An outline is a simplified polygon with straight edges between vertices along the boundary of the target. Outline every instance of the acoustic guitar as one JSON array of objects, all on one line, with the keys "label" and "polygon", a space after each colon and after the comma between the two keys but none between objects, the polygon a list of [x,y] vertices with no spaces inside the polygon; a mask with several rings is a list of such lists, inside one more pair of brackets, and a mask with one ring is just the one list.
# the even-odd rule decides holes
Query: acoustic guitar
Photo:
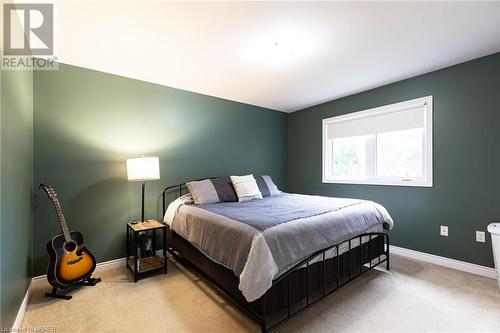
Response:
[{"label": "acoustic guitar", "polygon": [[90,277],[95,269],[96,265],[95,258],[85,246],[82,234],[77,231],[69,231],[68,227],[59,202],[58,197],[52,186],[41,184],[39,187],[44,190],[48,198],[52,201],[62,233],[55,236],[47,242],[47,250],[50,258],[47,276],[49,283],[53,286],[59,288],[65,288],[73,284],[77,283]]}]

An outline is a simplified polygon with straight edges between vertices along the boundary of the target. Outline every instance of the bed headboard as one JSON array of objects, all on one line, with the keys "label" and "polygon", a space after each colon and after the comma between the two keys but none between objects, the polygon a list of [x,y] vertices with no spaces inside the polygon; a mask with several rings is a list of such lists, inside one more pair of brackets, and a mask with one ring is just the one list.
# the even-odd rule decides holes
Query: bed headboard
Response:
[{"label": "bed headboard", "polygon": [[165,214],[167,207],[166,201],[166,197],[168,193],[175,192],[178,194],[176,197],[177,198],[183,195],[183,191],[186,187],[185,183],[193,181],[199,181],[207,179],[215,179],[219,177],[206,177],[204,178],[196,179],[192,180],[188,180],[180,184],[168,186],[163,190],[162,194],[163,214]]}]

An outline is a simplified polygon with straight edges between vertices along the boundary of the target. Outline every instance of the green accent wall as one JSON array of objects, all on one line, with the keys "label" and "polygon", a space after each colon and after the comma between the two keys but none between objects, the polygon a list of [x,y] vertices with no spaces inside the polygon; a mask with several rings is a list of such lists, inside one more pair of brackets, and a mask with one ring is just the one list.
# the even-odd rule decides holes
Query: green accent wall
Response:
[{"label": "green accent wall", "polygon": [[[162,219],[160,193],[165,186],[184,182],[189,179],[218,175],[243,174],[251,173],[271,175],[282,189],[286,185],[287,159],[287,115],[280,112],[95,71],[61,64],[58,71],[35,71],[34,76],[34,185],[44,182],[51,183],[58,193],[70,229],[81,231],[89,248],[99,262],[124,257],[126,222],[140,217],[141,183],[127,183],[125,159],[142,155],[160,156],[161,180],[146,182],[146,217]],[[40,192],[36,196],[34,215],[34,275],[46,274],[47,260],[45,245],[49,238],[60,231],[51,205]]]},{"label": "green accent wall", "polygon": [[6,328],[11,327],[15,319],[30,282],[31,278],[32,228],[32,194],[33,172],[33,76],[31,71],[1,71],[1,88],[0,131],[1,135],[0,184],[0,194],[1,198],[0,211],[0,315],[0,326]]},{"label": "green accent wall", "polygon": [[[486,243],[475,242],[475,230],[485,231],[489,223],[500,220],[500,150],[500,52],[492,55],[364,92],[298,111],[288,115],[288,189],[294,192],[332,196],[361,198],[376,201],[385,206],[395,221],[395,228],[389,233],[393,245],[482,265],[493,267],[491,239],[488,234]],[[321,141],[322,119],[334,116],[421,97],[433,94],[434,104],[434,186],[429,188],[365,185],[323,184],[321,179],[322,161]],[[439,225],[449,225],[449,236],[442,238],[439,234]]]}]

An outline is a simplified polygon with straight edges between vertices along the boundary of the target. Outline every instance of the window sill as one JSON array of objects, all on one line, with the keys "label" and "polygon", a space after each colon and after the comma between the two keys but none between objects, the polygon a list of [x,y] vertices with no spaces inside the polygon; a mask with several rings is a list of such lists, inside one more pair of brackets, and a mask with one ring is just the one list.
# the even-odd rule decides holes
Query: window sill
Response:
[{"label": "window sill", "polygon": [[323,179],[321,183],[345,184],[360,185],[376,185],[395,186],[418,187],[433,187],[432,181],[413,181],[391,180],[351,180],[329,179]]}]

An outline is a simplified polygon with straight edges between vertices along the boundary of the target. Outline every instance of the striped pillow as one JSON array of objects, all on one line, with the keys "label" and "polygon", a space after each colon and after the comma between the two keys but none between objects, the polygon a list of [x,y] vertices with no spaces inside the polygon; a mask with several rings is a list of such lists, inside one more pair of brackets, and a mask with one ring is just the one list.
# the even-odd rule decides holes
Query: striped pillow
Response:
[{"label": "striped pillow", "polygon": [[262,175],[264,176],[254,176],[260,191],[263,197],[274,196],[280,195],[282,194],[274,183],[271,177],[267,175]]}]

